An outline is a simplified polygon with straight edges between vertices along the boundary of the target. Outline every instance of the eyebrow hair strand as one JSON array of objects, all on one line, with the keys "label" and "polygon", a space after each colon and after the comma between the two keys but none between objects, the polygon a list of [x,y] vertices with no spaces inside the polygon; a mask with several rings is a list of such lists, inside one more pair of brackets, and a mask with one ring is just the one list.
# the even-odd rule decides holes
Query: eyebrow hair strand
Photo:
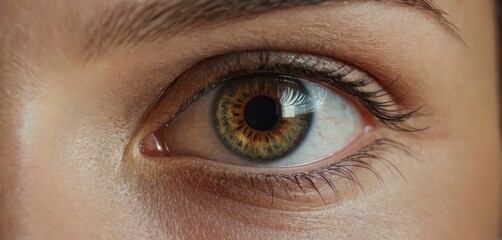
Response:
[{"label": "eyebrow hair strand", "polygon": [[[265,1],[257,0],[185,0],[174,4],[164,0],[156,0],[151,2],[141,3],[126,2],[119,4],[97,21],[88,26],[87,39],[85,46],[86,54],[93,53],[100,56],[114,47],[135,45],[144,42],[152,42],[161,38],[168,38],[187,30],[216,23],[223,24],[232,20],[250,18],[276,10],[296,7],[317,5],[330,2],[336,2],[341,3],[355,0],[269,0]],[[414,8],[428,13],[451,32],[458,37],[457,28],[446,19],[447,13],[442,10],[431,0],[356,0],[357,1],[381,1],[394,3]]]}]

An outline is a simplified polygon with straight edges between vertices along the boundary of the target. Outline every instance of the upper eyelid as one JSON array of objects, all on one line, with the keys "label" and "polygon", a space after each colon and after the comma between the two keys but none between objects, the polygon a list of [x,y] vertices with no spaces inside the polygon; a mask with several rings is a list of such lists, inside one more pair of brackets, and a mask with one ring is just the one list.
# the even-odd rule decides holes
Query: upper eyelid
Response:
[{"label": "upper eyelid", "polygon": [[[248,18],[275,10],[326,3],[340,3],[351,2],[347,0],[283,0],[264,3],[260,1],[240,1],[230,2],[223,0],[200,0],[188,4],[184,1],[174,4],[167,1],[156,1],[145,3],[134,3],[128,2],[117,5],[100,17],[95,17],[98,21],[90,22],[87,27],[87,41],[84,45],[87,57],[100,54],[122,45],[134,45],[144,42],[151,42],[163,38],[169,38],[198,26],[221,25],[236,19]],[[385,2],[406,6],[426,13],[431,16],[449,32],[460,39],[457,29],[446,17],[446,12],[438,7],[432,0],[386,0]],[[374,0],[364,0],[363,2],[376,1]],[[176,14],[180,12],[187,14]]]},{"label": "upper eyelid", "polygon": [[[205,77],[210,76],[215,78],[202,83],[204,87],[200,86],[191,91],[188,98],[183,100],[177,109],[163,114],[162,121],[156,123],[159,127],[167,125],[171,120],[175,118],[188,107],[206,93],[214,89],[226,80],[243,75],[271,71],[275,74],[289,74],[318,83],[325,83],[355,98],[382,123],[393,130],[409,132],[423,131],[427,128],[418,128],[406,124],[407,120],[419,115],[420,107],[403,106],[398,102],[394,101],[395,96],[387,91],[394,85],[388,82],[387,87],[381,87],[379,83],[366,73],[358,68],[342,62],[308,54],[268,51],[253,51],[249,52],[239,52],[210,58],[200,62],[181,75],[167,87],[164,94],[181,91],[187,82],[193,85],[202,84],[185,78],[196,79],[201,67]],[[380,86],[374,91],[365,91],[360,89],[375,83]],[[228,64],[221,67],[215,67],[222,62]],[[360,74],[354,80],[353,71]],[[384,101],[382,101],[383,96],[391,96]],[[206,71],[215,71],[210,74]]]}]

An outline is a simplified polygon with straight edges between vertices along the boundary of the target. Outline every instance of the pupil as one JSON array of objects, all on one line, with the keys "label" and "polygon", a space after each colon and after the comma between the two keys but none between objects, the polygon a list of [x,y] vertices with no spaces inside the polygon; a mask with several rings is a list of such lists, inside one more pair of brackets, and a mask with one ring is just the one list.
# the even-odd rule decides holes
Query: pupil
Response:
[{"label": "pupil", "polygon": [[247,124],[252,128],[259,131],[264,131],[272,129],[276,124],[279,119],[280,115],[280,107],[276,101],[270,97],[266,96],[257,96],[250,100],[245,107],[244,112],[244,118]]}]

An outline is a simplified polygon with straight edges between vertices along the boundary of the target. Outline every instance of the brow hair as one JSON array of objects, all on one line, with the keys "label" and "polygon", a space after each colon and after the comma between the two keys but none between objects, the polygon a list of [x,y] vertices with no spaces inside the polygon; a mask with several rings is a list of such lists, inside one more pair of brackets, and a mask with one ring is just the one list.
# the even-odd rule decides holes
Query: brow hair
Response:
[{"label": "brow hair", "polygon": [[317,5],[330,2],[376,1],[393,3],[414,8],[429,14],[450,31],[455,33],[456,29],[446,18],[446,13],[442,10],[431,0],[245,0],[184,0],[174,4],[170,1],[162,0],[157,0],[143,3],[131,2],[125,2],[117,5],[96,21],[87,26],[87,38],[85,50],[89,53],[102,54],[115,47],[135,45],[144,42],[152,42],[162,38],[169,38],[197,27],[220,26],[234,20],[240,20],[253,17],[276,10],[296,7]]}]

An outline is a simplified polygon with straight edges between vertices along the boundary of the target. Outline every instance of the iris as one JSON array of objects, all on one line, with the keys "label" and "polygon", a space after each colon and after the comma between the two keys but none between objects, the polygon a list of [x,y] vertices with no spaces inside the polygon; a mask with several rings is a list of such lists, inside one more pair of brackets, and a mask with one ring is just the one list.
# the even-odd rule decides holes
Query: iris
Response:
[{"label": "iris", "polygon": [[308,133],[313,116],[312,109],[315,102],[309,95],[302,83],[294,79],[275,74],[254,74],[235,78],[224,83],[216,100],[214,120],[217,134],[226,147],[239,156],[258,161],[271,161],[282,158],[294,151]]}]

